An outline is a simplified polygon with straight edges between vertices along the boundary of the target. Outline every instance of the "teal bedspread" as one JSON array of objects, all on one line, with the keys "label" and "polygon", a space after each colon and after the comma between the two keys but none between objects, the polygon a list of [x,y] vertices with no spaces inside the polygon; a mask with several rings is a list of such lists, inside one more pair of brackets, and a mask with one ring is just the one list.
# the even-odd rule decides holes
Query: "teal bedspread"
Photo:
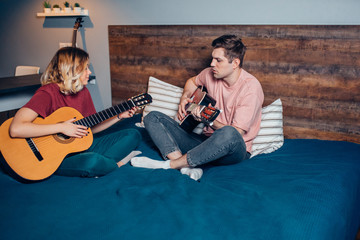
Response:
[{"label": "teal bedspread", "polygon": [[[119,239],[123,240],[152,239],[160,240],[177,239],[207,239],[237,239],[252,240],[257,239],[298,240],[335,240],[354,239],[360,223],[360,145],[347,142],[325,141],[304,139],[290,140],[286,139],[283,147],[273,153],[260,155],[236,165],[204,169],[204,174],[199,183],[175,170],[154,170],[131,167],[129,164],[103,177],[90,179],[53,176],[45,181],[28,184],[19,183],[3,172],[0,172],[0,239]],[[153,146],[144,129],[140,129],[143,135],[143,140],[139,148],[146,156],[159,159],[159,155]],[[122,121],[118,127],[135,127],[133,120]]]}]

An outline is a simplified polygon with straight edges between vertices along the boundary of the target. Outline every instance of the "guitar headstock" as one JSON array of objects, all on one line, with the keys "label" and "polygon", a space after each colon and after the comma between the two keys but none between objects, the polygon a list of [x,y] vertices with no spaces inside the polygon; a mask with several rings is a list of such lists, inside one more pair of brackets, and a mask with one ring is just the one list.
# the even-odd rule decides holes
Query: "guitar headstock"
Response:
[{"label": "guitar headstock", "polygon": [[152,102],[152,98],[150,94],[146,93],[145,93],[138,95],[131,98],[131,99],[135,106],[139,108],[143,108],[144,107]]},{"label": "guitar headstock", "polygon": [[75,22],[74,27],[74,28],[72,29],[77,30],[81,27],[82,27],[81,23],[84,22],[80,16],[79,18],[77,18]]}]

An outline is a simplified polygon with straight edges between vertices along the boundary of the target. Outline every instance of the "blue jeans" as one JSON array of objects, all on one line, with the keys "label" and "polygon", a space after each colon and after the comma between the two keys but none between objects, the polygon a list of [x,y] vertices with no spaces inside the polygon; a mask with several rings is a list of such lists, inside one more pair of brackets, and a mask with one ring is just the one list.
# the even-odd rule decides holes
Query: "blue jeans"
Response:
[{"label": "blue jeans", "polygon": [[193,167],[209,163],[216,165],[228,165],[238,163],[250,157],[250,155],[246,150],[245,143],[240,133],[233,127],[229,126],[225,126],[217,130],[209,137],[193,133],[189,133],[183,130],[175,120],[160,112],[153,111],[144,117],[145,127],[153,141],[160,151],[164,159],[167,159],[167,155],[175,151],[179,151],[183,154],[187,153],[187,161],[189,166]]}]

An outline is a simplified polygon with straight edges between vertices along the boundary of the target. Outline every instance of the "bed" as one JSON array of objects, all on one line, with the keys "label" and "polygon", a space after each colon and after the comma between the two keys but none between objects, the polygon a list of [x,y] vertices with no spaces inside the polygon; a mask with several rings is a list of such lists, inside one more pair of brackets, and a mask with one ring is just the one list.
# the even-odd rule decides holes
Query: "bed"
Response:
[{"label": "bed", "polygon": [[[267,154],[260,154],[238,165],[204,169],[204,174],[199,183],[175,170],[155,170],[132,167],[128,164],[103,177],[90,179],[64,177],[54,175],[45,181],[29,184],[19,183],[3,172],[0,173],[1,201],[1,216],[0,233],[1,239],[176,239],[340,239],[355,239],[360,222],[360,160],[360,145],[355,143],[321,140],[299,139],[285,139],[284,145],[274,152]],[[140,122],[142,118],[138,115],[132,120],[123,121],[116,128],[130,127],[139,129],[144,137],[139,149],[144,155],[159,159],[159,155],[144,129],[136,127],[135,122]]]},{"label": "bed", "polygon": [[[347,67],[338,69],[330,61],[320,61],[316,67],[300,71],[297,64],[304,64],[304,58],[285,71],[284,63],[276,65],[257,58],[263,56],[255,46],[250,46],[248,67],[264,78],[258,78],[265,87],[273,80],[275,86],[266,88],[261,133],[256,144],[256,153],[248,160],[232,166],[205,167],[201,181],[195,181],[175,170],[168,170],[135,168],[128,164],[103,177],[95,178],[73,178],[54,175],[44,181],[27,184],[20,183],[0,170],[1,208],[0,239],[6,239],[176,239],[204,239],[208,240],[227,239],[301,239],[328,240],[359,239],[360,213],[360,183],[359,94],[358,71],[352,71],[359,65],[358,61],[343,61]],[[337,38],[330,38],[331,46],[323,38],[320,42],[323,47],[334,49],[344,55],[345,48],[353,58],[360,54],[359,46],[352,38],[358,37],[360,27],[282,26],[218,26],[109,26],[109,39],[113,100],[114,105],[140,92],[148,92],[154,96],[154,104],[146,107],[143,114],[155,109],[167,109],[168,114],[173,114],[173,107],[186,79],[208,63],[209,49],[203,48],[193,56],[188,45],[199,47],[225,30],[241,33],[257,42],[256,46],[269,51],[258,39],[285,36],[285,31],[302,37],[303,49],[311,48],[315,51],[320,50],[306,40],[309,35],[314,40],[319,32],[324,36],[337,34]],[[160,155],[142,125],[142,113],[123,121],[106,131],[127,128],[136,128],[142,133],[142,140],[138,149],[145,156],[160,160]],[[312,71],[319,71],[315,86],[310,80],[316,79],[307,75]],[[270,71],[266,64],[283,69],[276,74]],[[335,91],[331,85],[337,86],[343,80],[344,86]],[[286,41],[286,52],[292,45],[289,37]],[[327,71],[333,71],[333,77],[328,82]],[[286,55],[279,50],[279,55],[271,55],[276,59]],[[151,60],[155,53],[161,55],[160,59]],[[310,89],[317,85],[320,93]],[[283,87],[285,76],[290,80]],[[353,94],[343,94],[350,88]],[[175,51],[180,45],[184,48],[180,51]],[[189,39],[175,42],[176,38]],[[161,46],[170,48],[167,53]],[[260,61],[264,61],[263,67],[258,66]],[[340,47],[341,43],[350,47]],[[341,125],[340,117],[345,124]],[[329,65],[335,68],[329,70]]]}]

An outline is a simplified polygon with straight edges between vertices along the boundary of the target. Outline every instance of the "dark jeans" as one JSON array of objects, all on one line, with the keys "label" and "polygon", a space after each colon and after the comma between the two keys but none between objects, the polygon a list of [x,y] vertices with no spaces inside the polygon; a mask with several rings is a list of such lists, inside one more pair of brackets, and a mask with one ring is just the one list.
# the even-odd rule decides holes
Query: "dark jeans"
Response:
[{"label": "dark jeans", "polygon": [[167,155],[175,151],[179,151],[183,154],[187,153],[187,160],[189,165],[193,167],[209,163],[217,165],[227,165],[237,163],[249,158],[250,154],[246,152],[246,148],[245,143],[240,133],[233,127],[229,126],[225,126],[217,130],[209,137],[192,133],[188,133],[182,129],[176,121],[164,114],[156,111],[151,111],[144,119],[145,127],[153,141],[160,151],[164,159],[167,159]]}]

